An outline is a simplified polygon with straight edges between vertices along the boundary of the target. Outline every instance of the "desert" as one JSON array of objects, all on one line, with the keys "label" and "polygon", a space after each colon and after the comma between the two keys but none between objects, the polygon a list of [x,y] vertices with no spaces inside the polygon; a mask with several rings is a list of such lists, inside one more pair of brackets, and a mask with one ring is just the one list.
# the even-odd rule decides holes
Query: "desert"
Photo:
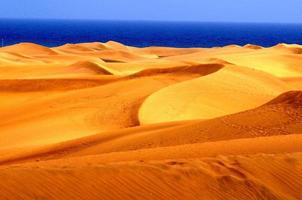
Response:
[{"label": "desert", "polygon": [[51,48],[31,43],[21,43],[0,48],[0,199],[86,199],[124,199],[169,199],[173,200],[196,199],[235,200],[254,199],[301,200],[302,182],[302,83],[302,46],[297,44],[280,44],[270,47],[263,47],[250,44],[242,46],[236,45],[207,48],[137,47],[129,46],[113,41],[103,42],[68,44]]}]

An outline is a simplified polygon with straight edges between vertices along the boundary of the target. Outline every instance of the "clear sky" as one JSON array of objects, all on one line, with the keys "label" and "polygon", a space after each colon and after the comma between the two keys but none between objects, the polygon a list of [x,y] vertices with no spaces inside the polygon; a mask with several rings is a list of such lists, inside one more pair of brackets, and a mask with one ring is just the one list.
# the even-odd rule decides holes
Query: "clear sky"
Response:
[{"label": "clear sky", "polygon": [[0,0],[0,18],[28,18],[43,19],[47,18],[62,19],[91,19],[136,20],[151,20],[174,21],[208,21],[241,22],[283,22],[302,23],[302,0]]}]

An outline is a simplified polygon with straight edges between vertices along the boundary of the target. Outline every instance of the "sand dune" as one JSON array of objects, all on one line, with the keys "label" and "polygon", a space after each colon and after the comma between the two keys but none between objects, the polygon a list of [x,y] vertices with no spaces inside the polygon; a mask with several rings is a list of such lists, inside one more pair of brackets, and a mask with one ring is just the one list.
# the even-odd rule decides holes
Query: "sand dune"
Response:
[{"label": "sand dune", "polygon": [[[164,123],[157,126],[143,126],[111,132],[106,132],[83,138],[53,145],[51,145],[46,148],[37,148],[37,150],[25,153],[17,154],[14,159],[19,160],[38,157],[45,155],[58,158],[62,155],[65,157],[68,155],[74,156],[79,155],[90,155],[144,149],[149,149],[179,145],[184,145],[220,141],[244,138],[253,138],[280,135],[288,135],[302,133],[302,92],[296,92],[294,91],[285,93],[266,104],[255,109],[210,120],[200,121],[190,121],[174,123]],[[226,153],[226,150],[221,151]],[[206,150],[210,152],[209,148]]]},{"label": "sand dune", "polygon": [[0,199],[185,199],[266,199],[295,200],[301,198],[302,150],[302,90],[302,46],[296,45],[280,44],[267,49],[250,43],[244,46],[230,45],[225,47],[205,48],[130,47],[114,41],[103,43],[97,42],[93,43],[67,44],[59,47],[49,48],[29,43],[23,43],[0,48]]},{"label": "sand dune", "polygon": [[2,79],[0,81],[0,92],[23,92],[46,91],[53,91],[70,90],[86,88],[99,86],[108,83],[115,81],[117,79],[113,77],[97,77],[99,78],[92,77],[88,77],[86,78],[76,78],[72,79],[70,78],[62,79],[64,78],[58,79],[54,78],[50,79],[6,79],[8,80]]},{"label": "sand dune", "polygon": [[[32,99],[21,106],[18,104],[7,109],[3,109],[0,115],[3,119],[0,123],[1,129],[4,133],[0,135],[0,143],[2,148],[14,145],[16,137],[22,138],[17,145],[28,145],[32,143],[42,143],[57,142],[68,139],[84,136],[102,131],[129,127],[139,125],[137,114],[139,108],[141,104],[147,96],[161,88],[174,83],[195,77],[200,74],[173,74],[158,74],[147,76],[128,77],[113,81],[109,79],[109,83],[103,85],[106,80],[95,80],[94,84],[100,84],[100,86],[92,85],[86,89],[66,91],[67,84],[62,92],[64,80],[42,80],[40,84],[36,84],[22,89],[29,89],[33,90],[39,88],[49,89],[56,90],[62,89],[60,93],[47,94],[47,96],[36,99]],[[70,84],[69,88],[76,87],[74,79]],[[79,87],[88,86],[87,82],[81,82]],[[25,83],[35,83],[35,81],[22,81]],[[138,85],[144,85],[144,87],[137,88]],[[44,109],[34,109],[40,107]],[[39,127],[34,125],[39,123]],[[44,134],[35,134],[39,132]],[[64,130],[64,134],[60,133]],[[19,85],[23,82],[18,82]],[[46,88],[47,86],[53,88]]]},{"label": "sand dune", "polygon": [[[50,199],[97,199],[100,197],[106,199],[198,199],[201,197],[207,199],[300,199],[301,180],[301,153],[294,153],[292,154],[259,155],[251,156],[236,156],[183,160],[183,159],[152,162],[140,161],[115,164],[108,164],[96,163],[95,159],[86,161],[84,159],[80,162],[58,161],[54,163],[40,162],[1,168],[1,191],[0,198],[25,199],[43,198]],[[51,191],[47,186],[51,186]]]},{"label": "sand dune", "polygon": [[188,54],[201,51],[201,49],[193,48],[175,48],[159,47],[155,47],[137,48],[133,48],[132,46],[132,51],[135,52],[153,55],[157,55],[159,57],[165,57],[181,55]]},{"label": "sand dune", "polygon": [[[167,87],[153,94],[146,99],[140,109],[139,117],[141,124],[171,121],[201,119],[207,119],[230,114],[253,108],[264,103],[288,89],[286,85],[275,78],[263,73],[247,69],[238,69],[238,67],[230,66],[222,69],[217,72],[204,77],[187,81]],[[152,110],[155,104],[157,108],[156,110]]]},{"label": "sand dune", "polygon": [[245,48],[258,50],[256,49],[262,49],[262,47],[257,45],[249,44],[242,46]]},{"label": "sand dune", "polygon": [[77,62],[69,66],[71,68],[70,71],[88,71],[96,74],[103,75],[111,75],[113,74],[102,66],[99,66],[97,63],[86,61],[79,62]]},{"label": "sand dune", "polygon": [[302,90],[302,77],[290,77],[286,78],[281,79],[289,84],[287,85],[289,85],[294,88],[297,89]]},{"label": "sand dune", "polygon": [[300,67],[299,68],[299,63],[301,63],[302,58],[300,54],[297,54],[298,48],[292,47],[283,48],[277,47],[273,47],[269,49],[263,49],[259,50],[249,53],[245,53],[235,56],[230,54],[226,55],[219,56],[219,58],[225,59],[227,61],[239,65],[248,67],[267,72],[278,77],[299,77],[302,75],[302,71]]},{"label": "sand dune", "polygon": [[56,55],[56,52],[46,47],[40,45],[29,43],[22,43],[18,44],[1,48],[0,52],[4,52],[15,53],[26,56],[37,56],[48,55],[48,56],[52,55]]}]

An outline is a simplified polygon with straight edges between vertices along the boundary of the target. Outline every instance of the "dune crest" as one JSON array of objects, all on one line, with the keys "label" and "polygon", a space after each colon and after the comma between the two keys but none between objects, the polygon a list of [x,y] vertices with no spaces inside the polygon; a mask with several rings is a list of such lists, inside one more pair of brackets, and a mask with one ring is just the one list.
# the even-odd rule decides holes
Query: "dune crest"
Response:
[{"label": "dune crest", "polygon": [[93,72],[100,75],[112,75],[112,73],[104,68],[105,67],[100,66],[96,63],[88,61],[80,61],[70,65],[71,70],[85,70]]},{"label": "dune crest", "polygon": [[269,104],[287,104],[291,105],[295,107],[302,107],[302,91],[290,91],[283,94],[282,94],[273,100],[268,103]]},{"label": "dune crest", "polygon": [[16,53],[27,56],[43,56],[48,55],[48,56],[52,55],[56,55],[57,53],[49,48],[39,45],[31,43],[22,43],[18,44],[1,48],[0,51],[14,53]]},{"label": "dune crest", "polygon": [[256,49],[262,49],[262,47],[257,45],[249,44],[242,46],[245,48],[258,50]]}]

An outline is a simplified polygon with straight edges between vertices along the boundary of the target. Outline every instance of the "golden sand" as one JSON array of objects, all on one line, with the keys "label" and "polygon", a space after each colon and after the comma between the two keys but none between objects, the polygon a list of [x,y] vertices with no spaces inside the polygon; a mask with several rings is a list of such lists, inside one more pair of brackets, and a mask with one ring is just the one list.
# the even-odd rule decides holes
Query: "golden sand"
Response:
[{"label": "golden sand", "polygon": [[119,199],[123,200],[132,199],[212,199],[219,200],[232,199],[236,200],[257,199],[297,200],[301,198],[302,182],[302,90],[302,46],[282,44],[269,48],[264,48],[254,45],[237,46],[233,45],[216,48],[177,48],[155,47],[139,48],[127,46],[116,42],[97,43],[67,44],[59,47],[51,48],[29,43],[24,43],[0,48],[0,199],[85,199]]}]

